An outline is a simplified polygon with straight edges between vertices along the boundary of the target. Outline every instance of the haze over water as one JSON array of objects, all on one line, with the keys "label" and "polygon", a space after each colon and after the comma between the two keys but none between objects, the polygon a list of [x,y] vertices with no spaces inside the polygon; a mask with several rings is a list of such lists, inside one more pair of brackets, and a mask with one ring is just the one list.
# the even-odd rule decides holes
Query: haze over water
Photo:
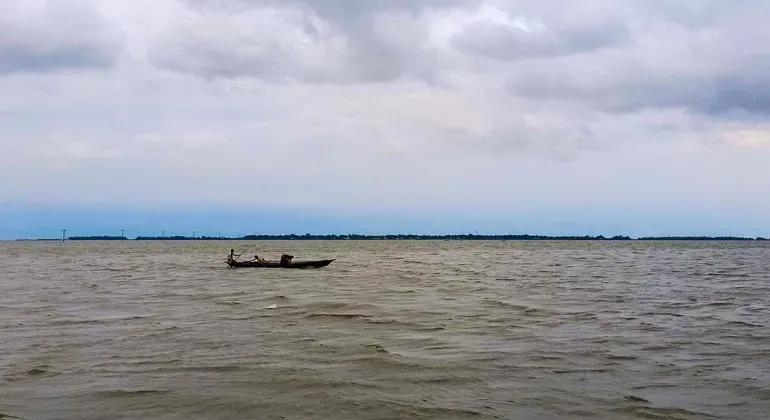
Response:
[{"label": "haze over water", "polygon": [[[764,419],[770,412],[770,244],[759,242],[470,242],[426,241],[106,242],[0,242],[0,413],[28,419],[200,419],[233,418],[286,419],[711,419]],[[285,251],[299,260],[337,258],[330,266],[319,270],[227,269],[223,261],[230,248],[276,260]]]}]

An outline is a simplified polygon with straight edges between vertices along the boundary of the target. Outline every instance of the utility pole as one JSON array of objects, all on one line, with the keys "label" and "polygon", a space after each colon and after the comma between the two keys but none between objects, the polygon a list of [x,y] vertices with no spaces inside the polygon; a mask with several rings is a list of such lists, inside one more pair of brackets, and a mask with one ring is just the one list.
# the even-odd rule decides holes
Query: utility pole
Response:
[{"label": "utility pole", "polygon": [[196,236],[196,232],[194,229],[193,231],[193,235],[192,236],[194,240]]},{"label": "utility pole", "polygon": [[165,230],[162,230],[162,238],[165,238]]},{"label": "utility pole", "polygon": [[66,237],[66,231],[67,231],[66,229],[62,229],[62,242],[64,242]]},{"label": "utility pole", "polygon": [[124,239],[125,239],[125,229],[121,229],[121,238]]}]

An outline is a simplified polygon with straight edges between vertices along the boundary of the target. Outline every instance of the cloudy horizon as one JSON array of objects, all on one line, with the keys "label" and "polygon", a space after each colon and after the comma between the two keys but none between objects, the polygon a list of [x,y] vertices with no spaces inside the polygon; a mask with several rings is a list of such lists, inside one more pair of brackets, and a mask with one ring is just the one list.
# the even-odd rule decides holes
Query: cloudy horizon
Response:
[{"label": "cloudy horizon", "polygon": [[[146,229],[148,235],[175,224],[180,230],[197,229],[199,234],[271,232],[312,233],[423,231],[427,233],[469,232],[478,229],[503,233],[770,236],[770,30],[763,25],[770,3],[757,1],[679,0],[598,0],[589,3],[541,0],[414,0],[410,1],[272,0],[27,0],[0,3],[0,215],[0,238],[41,235],[64,224],[83,226],[98,218],[104,229]],[[196,215],[190,223],[176,220],[186,211]]]}]

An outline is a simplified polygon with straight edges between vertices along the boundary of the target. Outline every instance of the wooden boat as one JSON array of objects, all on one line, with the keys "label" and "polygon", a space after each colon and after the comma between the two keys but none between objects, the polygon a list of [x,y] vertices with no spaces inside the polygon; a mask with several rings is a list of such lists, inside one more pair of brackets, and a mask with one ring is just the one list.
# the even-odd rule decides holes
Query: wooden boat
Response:
[{"label": "wooden boat", "polygon": [[235,268],[239,267],[260,268],[292,268],[296,269],[315,268],[319,268],[327,266],[336,259],[325,259],[327,260],[293,261],[288,264],[283,265],[279,262],[265,262],[261,263],[256,261],[231,261],[233,260],[226,261],[229,267]]}]

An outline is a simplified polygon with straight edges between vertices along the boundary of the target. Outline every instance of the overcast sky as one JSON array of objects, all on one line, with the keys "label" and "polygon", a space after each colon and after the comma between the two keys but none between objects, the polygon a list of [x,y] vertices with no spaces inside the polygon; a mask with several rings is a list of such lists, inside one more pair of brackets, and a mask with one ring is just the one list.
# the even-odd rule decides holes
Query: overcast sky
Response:
[{"label": "overcast sky", "polygon": [[57,209],[135,208],[134,223],[153,228],[147,218],[156,209],[211,209],[210,230],[238,230],[219,217],[234,209],[267,209],[382,218],[382,230],[399,229],[391,217],[455,221],[438,229],[473,231],[475,226],[512,232],[679,234],[702,233],[770,235],[770,27],[770,2],[757,0],[594,0],[590,2],[543,0],[186,0],[28,0],[0,1],[0,206],[17,215],[0,222],[0,237],[35,229],[35,220],[20,221],[18,214],[45,204],[54,221]]}]

